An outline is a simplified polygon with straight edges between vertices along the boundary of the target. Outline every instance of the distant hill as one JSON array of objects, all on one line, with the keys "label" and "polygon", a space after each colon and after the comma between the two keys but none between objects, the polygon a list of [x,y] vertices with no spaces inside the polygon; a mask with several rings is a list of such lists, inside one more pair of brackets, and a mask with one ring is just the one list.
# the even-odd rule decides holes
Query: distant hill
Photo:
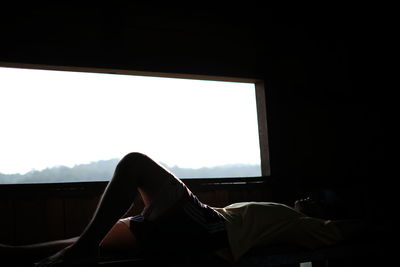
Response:
[{"label": "distant hill", "polygon": [[231,164],[227,165],[223,165],[212,167],[206,167],[194,169],[192,168],[183,168],[176,166],[170,167],[166,166],[166,168],[173,172],[177,177],[182,178],[216,178],[239,177],[252,177],[261,175],[260,165],[240,164]]},{"label": "distant hill", "polygon": [[[4,174],[0,173],[0,184],[33,183],[48,183],[69,182],[92,181],[108,181],[112,176],[119,159],[111,159],[109,160],[103,160],[85,164],[76,165],[72,167],[60,166],[49,168],[39,171],[34,170],[24,174]],[[182,168],[178,166],[171,167],[161,163],[164,166],[180,178],[199,178],[246,177],[261,176],[260,165],[240,164],[234,164],[211,167],[205,167],[196,169],[190,168]]]}]

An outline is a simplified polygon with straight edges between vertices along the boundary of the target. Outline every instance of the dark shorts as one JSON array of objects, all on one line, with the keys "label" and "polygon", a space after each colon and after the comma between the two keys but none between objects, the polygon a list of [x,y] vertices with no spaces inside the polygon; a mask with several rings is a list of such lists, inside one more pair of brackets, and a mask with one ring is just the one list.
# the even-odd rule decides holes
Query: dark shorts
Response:
[{"label": "dark shorts", "polygon": [[140,247],[146,252],[151,253],[156,252],[169,254],[173,253],[178,254],[182,252],[187,253],[195,251],[212,252],[222,248],[228,247],[227,234],[225,224],[225,219],[216,211],[210,207],[202,203],[187,189],[187,193],[165,214],[156,220],[150,221],[145,219],[142,215],[138,215],[131,218],[130,225],[131,230],[138,241]]}]

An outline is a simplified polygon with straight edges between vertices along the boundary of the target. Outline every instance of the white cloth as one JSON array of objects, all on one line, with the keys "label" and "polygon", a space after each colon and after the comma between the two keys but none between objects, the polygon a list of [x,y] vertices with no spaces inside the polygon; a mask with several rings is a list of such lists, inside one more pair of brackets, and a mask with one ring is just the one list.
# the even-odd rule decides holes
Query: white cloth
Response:
[{"label": "white cloth", "polygon": [[342,240],[343,238],[339,230],[332,221],[325,220],[309,217],[299,212],[288,206],[282,204],[270,202],[244,202],[232,204],[224,208],[216,208],[217,211],[225,217],[228,237],[230,246],[230,250],[220,251],[216,253],[229,260],[236,261],[245,253],[250,249],[257,246],[262,246],[282,244],[295,245],[312,249],[327,245],[333,244]]}]

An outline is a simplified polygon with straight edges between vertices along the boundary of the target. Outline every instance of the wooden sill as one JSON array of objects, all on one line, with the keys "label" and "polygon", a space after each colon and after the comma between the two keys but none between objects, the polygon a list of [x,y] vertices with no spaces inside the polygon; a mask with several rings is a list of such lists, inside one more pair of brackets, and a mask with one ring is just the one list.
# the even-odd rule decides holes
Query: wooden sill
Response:
[{"label": "wooden sill", "polygon": [[[92,196],[101,195],[107,185],[108,182],[104,181],[100,181],[98,182],[88,182],[66,183],[55,183],[47,184],[43,183],[33,184],[6,184],[0,185],[0,199],[6,199],[24,197],[24,198],[44,196],[70,197],[83,196]],[[259,186],[266,183],[268,181],[268,177],[263,176],[259,177],[251,177],[229,178],[209,178],[181,179],[190,189],[197,192],[210,191],[221,189],[227,190],[231,188]]]}]

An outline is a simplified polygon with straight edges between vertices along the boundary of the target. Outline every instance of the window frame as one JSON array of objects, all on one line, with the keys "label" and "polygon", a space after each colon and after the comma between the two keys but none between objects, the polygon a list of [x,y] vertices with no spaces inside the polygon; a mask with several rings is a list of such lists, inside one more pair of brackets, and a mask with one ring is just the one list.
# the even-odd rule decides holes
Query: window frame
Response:
[{"label": "window frame", "polygon": [[[239,82],[255,83],[256,104],[258,125],[260,150],[261,172],[261,176],[256,177],[212,178],[182,178],[188,185],[205,187],[214,186],[250,184],[265,182],[267,177],[271,176],[270,168],[267,121],[267,112],[265,88],[264,80],[257,78],[234,77],[224,76],[204,75],[192,74],[176,73],[141,71],[124,69],[85,67],[50,65],[4,62],[0,62],[0,67],[46,70],[81,72],[132,75],[170,78],[196,79],[201,80]],[[3,193],[22,189],[27,192],[31,192],[32,188],[34,192],[42,191],[51,192],[55,191],[59,193],[64,192],[80,192],[87,191],[89,187],[94,189],[94,191],[103,190],[108,181],[84,181],[82,182],[42,183],[34,184],[0,184],[0,192]]]}]

